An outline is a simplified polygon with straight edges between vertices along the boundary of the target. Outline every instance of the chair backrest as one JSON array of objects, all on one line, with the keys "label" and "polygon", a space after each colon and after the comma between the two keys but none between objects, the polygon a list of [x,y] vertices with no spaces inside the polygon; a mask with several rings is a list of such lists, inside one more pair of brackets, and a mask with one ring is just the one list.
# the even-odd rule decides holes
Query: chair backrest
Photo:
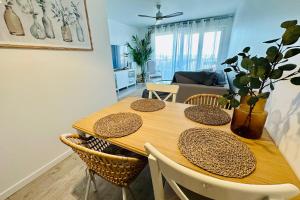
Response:
[{"label": "chair backrest", "polygon": [[78,154],[81,159],[86,163],[87,167],[98,175],[110,182],[120,186],[127,186],[139,173],[144,167],[145,161],[139,159],[134,157],[129,157],[109,154],[102,151],[111,145],[104,140],[90,136],[91,137],[85,138],[82,137],[78,134],[65,134],[60,136],[60,140],[65,144],[72,148],[74,152]]},{"label": "chair backrest", "polygon": [[147,62],[147,72],[150,74],[155,74],[156,72],[156,65],[155,61],[153,61],[151,60]]},{"label": "chair backrest", "polygon": [[189,169],[178,164],[168,158],[162,154],[154,147],[150,143],[145,144],[145,148],[149,156],[148,158],[156,200],[163,200],[164,198],[163,190],[161,180],[161,174],[165,177],[170,186],[181,200],[189,200],[178,185],[182,186],[189,190],[212,199],[233,200],[282,200],[291,198],[299,194],[299,189],[295,186],[291,184],[265,185],[252,185],[226,181],[208,176]]},{"label": "chair backrest", "polygon": [[185,100],[184,104],[199,105],[210,105],[212,106],[230,110],[231,108],[230,104],[222,105],[218,103],[218,99],[222,96],[214,94],[213,94],[196,94],[198,95],[194,95]]},{"label": "chair backrest", "polygon": [[[172,97],[172,102],[176,102],[176,97],[180,86],[176,85],[160,84],[148,83],[147,82],[146,87],[149,92],[149,98],[152,98],[152,94],[153,94],[160,100],[166,101],[167,100],[171,97]],[[162,92],[169,93],[164,99],[160,99],[162,98],[155,92]]]}]

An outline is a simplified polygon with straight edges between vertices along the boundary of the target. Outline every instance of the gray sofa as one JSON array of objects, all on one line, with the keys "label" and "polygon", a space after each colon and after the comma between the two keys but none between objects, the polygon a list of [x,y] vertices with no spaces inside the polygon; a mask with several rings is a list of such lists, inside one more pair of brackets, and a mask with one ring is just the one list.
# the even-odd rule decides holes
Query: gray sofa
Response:
[{"label": "gray sofa", "polygon": [[191,96],[198,94],[215,94],[222,95],[226,93],[228,93],[229,87],[226,80],[224,73],[222,71],[212,72],[201,71],[199,72],[176,72],[172,81],[172,85],[173,84],[179,85],[179,90],[177,96],[177,102],[181,102],[182,103],[188,98]]},{"label": "gray sofa", "polygon": [[[175,73],[171,84],[174,84],[179,85],[179,90],[177,95],[176,102],[182,103],[188,98],[191,96],[198,94],[215,94],[222,95],[226,93],[228,93],[229,88],[224,74],[222,71],[218,72],[219,71],[215,72],[199,71],[201,72],[177,72]],[[148,91],[144,90],[142,97],[147,99],[148,95]],[[168,94],[164,93],[158,92],[158,95],[162,97],[162,98]]]}]

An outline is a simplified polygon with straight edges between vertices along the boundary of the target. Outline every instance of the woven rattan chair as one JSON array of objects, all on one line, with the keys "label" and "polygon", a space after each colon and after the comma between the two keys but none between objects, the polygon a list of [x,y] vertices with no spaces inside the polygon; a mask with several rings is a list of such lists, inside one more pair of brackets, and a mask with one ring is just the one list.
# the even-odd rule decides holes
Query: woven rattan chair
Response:
[{"label": "woven rattan chair", "polygon": [[231,108],[230,104],[222,105],[218,103],[218,99],[222,96],[214,94],[198,94],[190,97],[184,102],[185,104],[198,105],[210,105],[212,106],[230,110]]},{"label": "woven rattan chair", "polygon": [[[140,156],[124,149],[119,148],[105,141],[98,138],[92,137],[84,138],[77,134],[66,134],[60,136],[60,140],[65,144],[71,147],[87,165],[87,171],[88,179],[86,191],[85,196],[85,200],[87,200],[90,188],[91,183],[92,181],[96,190],[95,178],[95,174],[116,185],[122,187],[122,192],[123,200],[126,200],[126,190],[128,190],[133,197],[133,194],[129,187],[129,185],[138,175],[143,169],[147,161]],[[114,155],[109,153],[113,151]]]}]

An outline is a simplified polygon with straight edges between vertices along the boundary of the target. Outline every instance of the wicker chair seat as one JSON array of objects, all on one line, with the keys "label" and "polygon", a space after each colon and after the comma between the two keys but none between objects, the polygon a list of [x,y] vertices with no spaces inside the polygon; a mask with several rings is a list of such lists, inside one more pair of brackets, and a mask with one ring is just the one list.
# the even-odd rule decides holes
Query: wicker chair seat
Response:
[{"label": "wicker chair seat", "polygon": [[93,171],[97,175],[114,184],[119,186],[124,187],[128,186],[138,175],[143,169],[146,164],[146,159],[139,155],[111,144],[104,140],[98,138],[92,137],[84,138],[77,134],[70,134],[68,135],[63,135],[60,137],[61,141],[72,148],[80,157],[86,164],[89,170]]}]

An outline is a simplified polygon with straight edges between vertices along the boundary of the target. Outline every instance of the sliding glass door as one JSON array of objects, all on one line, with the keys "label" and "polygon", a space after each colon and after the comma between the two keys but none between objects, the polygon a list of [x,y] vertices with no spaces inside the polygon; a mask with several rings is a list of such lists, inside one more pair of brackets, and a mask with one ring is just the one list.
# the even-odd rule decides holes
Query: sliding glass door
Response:
[{"label": "sliding glass door", "polygon": [[153,42],[155,59],[157,67],[161,72],[164,80],[171,80],[175,71],[192,71],[209,70],[213,71],[221,68],[220,63],[227,57],[227,53],[231,31],[232,21],[232,17],[227,18],[204,20],[158,26],[154,29],[153,36]]}]

